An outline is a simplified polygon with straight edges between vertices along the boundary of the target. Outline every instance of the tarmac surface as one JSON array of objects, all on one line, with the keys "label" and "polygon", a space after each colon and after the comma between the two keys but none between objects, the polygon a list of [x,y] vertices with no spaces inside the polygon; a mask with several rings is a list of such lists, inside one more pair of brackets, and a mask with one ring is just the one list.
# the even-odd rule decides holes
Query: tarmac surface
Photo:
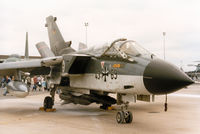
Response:
[{"label": "tarmac surface", "polygon": [[38,110],[42,105],[45,96],[50,95],[47,92],[43,93],[31,93],[31,95],[25,98],[17,98],[10,96],[0,96],[0,134],[69,134],[112,134],[179,134],[200,134],[200,85],[193,85],[189,87],[181,90],[168,96],[168,111],[164,113],[164,108],[165,96],[156,96],[154,103],[149,103],[137,101],[137,103],[131,103],[129,109],[129,110],[133,112],[133,123],[129,124],[117,124],[115,118],[117,110],[120,107],[115,106],[116,110],[107,111],[99,109],[99,105],[95,104],[87,106],[75,105],[73,104],[61,105],[61,102],[57,94],[55,104],[56,112],[43,112]]}]

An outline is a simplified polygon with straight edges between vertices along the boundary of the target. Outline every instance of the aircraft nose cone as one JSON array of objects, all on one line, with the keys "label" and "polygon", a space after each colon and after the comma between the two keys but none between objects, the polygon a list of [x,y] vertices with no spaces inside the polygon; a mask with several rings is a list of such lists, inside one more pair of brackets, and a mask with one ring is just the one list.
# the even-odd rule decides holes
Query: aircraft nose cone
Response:
[{"label": "aircraft nose cone", "polygon": [[155,59],[150,62],[145,69],[143,77],[144,84],[146,88],[150,93],[155,94],[166,94],[171,93],[176,91],[193,83],[194,83],[185,73],[175,66],[171,64],[159,59]]}]

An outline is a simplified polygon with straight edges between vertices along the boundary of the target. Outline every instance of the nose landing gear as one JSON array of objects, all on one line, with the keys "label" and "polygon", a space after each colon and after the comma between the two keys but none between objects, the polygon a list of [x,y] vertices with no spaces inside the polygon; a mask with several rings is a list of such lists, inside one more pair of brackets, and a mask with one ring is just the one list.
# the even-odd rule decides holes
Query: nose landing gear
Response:
[{"label": "nose landing gear", "polygon": [[121,108],[123,109],[121,111],[117,112],[116,119],[117,123],[121,124],[126,123],[132,123],[133,117],[132,113],[126,109],[128,109],[128,103],[127,103],[123,105],[122,106]]},{"label": "nose landing gear", "polygon": [[117,112],[117,113],[116,117],[117,123],[121,124],[126,123],[132,123],[132,121],[133,117],[131,112],[129,111],[121,111]]}]

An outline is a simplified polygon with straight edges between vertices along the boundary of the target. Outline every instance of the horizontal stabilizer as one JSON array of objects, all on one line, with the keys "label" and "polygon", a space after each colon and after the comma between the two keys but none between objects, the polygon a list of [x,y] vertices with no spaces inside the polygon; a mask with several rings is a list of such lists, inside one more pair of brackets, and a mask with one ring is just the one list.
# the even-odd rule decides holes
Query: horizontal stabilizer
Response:
[{"label": "horizontal stabilizer", "polygon": [[42,58],[53,57],[55,56],[51,50],[49,48],[45,42],[40,42],[36,44],[36,48],[37,48]]}]

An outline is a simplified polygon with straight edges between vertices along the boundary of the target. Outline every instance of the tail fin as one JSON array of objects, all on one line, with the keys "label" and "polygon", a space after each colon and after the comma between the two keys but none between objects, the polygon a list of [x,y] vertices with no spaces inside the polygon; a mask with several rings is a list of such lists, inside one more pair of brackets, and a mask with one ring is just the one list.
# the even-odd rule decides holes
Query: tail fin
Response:
[{"label": "tail fin", "polygon": [[69,42],[65,42],[62,36],[56,23],[54,22],[58,19],[56,17],[50,16],[46,18],[46,22],[45,26],[47,27],[48,31],[48,33],[50,44],[51,49],[56,56],[59,55],[61,55],[61,51],[63,51],[63,49],[67,49],[65,48],[70,47],[71,43],[71,41]]},{"label": "tail fin", "polygon": [[49,48],[45,42],[40,42],[36,44],[36,46],[42,58],[53,57],[55,56],[51,50]]},{"label": "tail fin", "polygon": [[25,49],[25,57],[23,58],[28,59],[29,59],[29,55],[28,44],[28,32],[26,32],[26,36]]},{"label": "tail fin", "polygon": [[78,50],[80,50],[87,49],[87,45],[81,42],[80,41]]}]

